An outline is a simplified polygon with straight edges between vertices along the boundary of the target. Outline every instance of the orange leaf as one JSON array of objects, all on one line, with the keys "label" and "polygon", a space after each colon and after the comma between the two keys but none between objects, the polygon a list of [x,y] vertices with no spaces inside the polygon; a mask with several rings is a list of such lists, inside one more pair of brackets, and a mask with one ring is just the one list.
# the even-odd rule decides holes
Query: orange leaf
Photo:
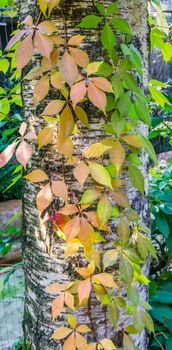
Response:
[{"label": "orange leaf", "polygon": [[53,196],[51,190],[50,183],[49,183],[43,187],[38,194],[36,200],[36,201],[37,206],[38,210],[40,216],[44,210],[48,207],[53,200]]},{"label": "orange leaf", "polygon": [[88,66],[89,62],[89,58],[86,52],[81,49],[76,48],[72,48],[70,47],[69,49],[70,53],[74,60],[77,65],[83,68],[86,68]]},{"label": "orange leaf", "polygon": [[88,350],[87,342],[85,338],[81,335],[78,333],[76,333],[76,345],[78,350]]},{"label": "orange leaf", "polygon": [[85,216],[86,215],[88,219],[94,227],[98,228],[100,227],[100,223],[96,212],[92,211],[90,212],[85,212]]},{"label": "orange leaf", "polygon": [[20,162],[24,167],[25,169],[26,167],[26,166],[31,157],[32,153],[32,149],[31,145],[27,143],[27,142],[23,140],[18,147],[16,151],[16,157],[19,163]]},{"label": "orange leaf", "polygon": [[77,236],[80,230],[80,220],[79,216],[77,216],[67,222],[64,227],[64,232],[67,238],[67,240],[73,239],[72,238]]},{"label": "orange leaf", "polygon": [[65,303],[70,309],[74,310],[74,298],[72,294],[68,292],[66,292],[65,295]]},{"label": "orange leaf", "polygon": [[68,45],[75,46],[76,46],[82,43],[85,38],[86,37],[79,34],[73,36],[69,39],[68,44]]},{"label": "orange leaf", "polygon": [[50,285],[49,285],[46,290],[50,293],[55,294],[56,294],[60,291],[64,291],[65,289],[65,285],[57,283],[55,283]]},{"label": "orange leaf", "polygon": [[76,104],[82,100],[85,96],[87,91],[85,83],[85,81],[81,81],[81,82],[74,84],[71,89],[70,93],[70,97],[72,101],[73,105],[74,109],[76,105]]},{"label": "orange leaf", "polygon": [[54,115],[58,113],[60,113],[64,106],[65,102],[66,101],[58,100],[54,100],[49,103],[48,104],[44,110],[42,114],[43,115]]},{"label": "orange leaf", "polygon": [[95,283],[101,284],[102,285],[106,287],[113,288],[117,287],[116,286],[112,276],[110,274],[106,273],[100,273],[102,274],[95,275],[93,278]]},{"label": "orange leaf", "polygon": [[53,48],[53,44],[51,38],[43,34],[42,34],[38,31],[35,32],[34,40],[34,44],[35,46],[42,55],[48,58],[49,61],[50,59],[50,53],[52,52]]},{"label": "orange leaf", "polygon": [[43,128],[38,134],[37,141],[38,139],[38,148],[39,150],[44,146],[48,144],[52,143],[53,135],[53,131],[55,130],[51,127],[47,127],[49,128]]},{"label": "orange leaf", "polygon": [[82,161],[74,168],[73,172],[74,176],[77,180],[81,186],[83,186],[90,172],[89,167]]},{"label": "orange leaf", "polygon": [[23,122],[20,126],[19,131],[18,131],[21,136],[23,137],[23,136],[25,132],[27,127],[27,123]]},{"label": "orange leaf", "polygon": [[52,66],[55,67],[56,67],[59,59],[60,51],[56,48],[54,48],[51,52],[50,57],[50,61]]},{"label": "orange leaf", "polygon": [[44,171],[40,169],[36,169],[34,170],[25,176],[23,177],[30,181],[34,183],[42,182],[49,179],[48,178],[48,177]]},{"label": "orange leaf", "polygon": [[80,305],[84,300],[88,300],[89,298],[89,297],[91,290],[91,283],[90,278],[87,279],[79,283],[78,289],[78,293]]},{"label": "orange leaf", "polygon": [[97,88],[106,92],[113,92],[112,86],[110,82],[105,78],[101,77],[95,77],[97,78],[92,78],[92,81],[93,83]]},{"label": "orange leaf", "polygon": [[3,150],[0,154],[0,168],[2,167],[10,160],[14,153],[17,145],[17,143],[15,140],[14,142]]},{"label": "orange leaf", "polygon": [[57,195],[55,196],[62,198],[65,202],[67,199],[67,197],[68,193],[66,183],[65,185],[64,181],[52,181],[52,191],[54,195]]},{"label": "orange leaf", "polygon": [[44,21],[38,24],[37,28],[42,32],[48,34],[52,34],[52,33],[57,31],[57,28],[54,23],[48,20],[46,21]]},{"label": "orange leaf", "polygon": [[34,88],[34,92],[33,94],[34,100],[34,104],[35,104],[43,100],[48,93],[49,91],[49,79],[48,75],[46,75],[42,77],[36,84]]},{"label": "orange leaf", "polygon": [[56,89],[63,89],[65,88],[65,84],[63,80],[62,76],[60,72],[55,71],[51,73],[51,85]]},{"label": "orange leaf", "polygon": [[63,214],[64,215],[73,215],[77,213],[78,213],[78,209],[75,205],[71,204],[67,204],[61,209],[60,209],[59,213]]},{"label": "orange leaf", "polygon": [[84,217],[83,219],[82,217],[81,221],[81,225],[79,235],[78,235],[82,245],[87,249],[90,249],[93,244],[95,239],[94,238],[94,230],[93,228]]},{"label": "orange leaf", "polygon": [[54,321],[57,316],[62,312],[64,305],[64,297],[65,293],[62,293],[60,296],[56,297],[57,298],[53,301],[52,306],[52,320]]},{"label": "orange leaf", "polygon": [[69,106],[67,104],[66,106],[61,114],[60,119],[60,125],[61,133],[62,133],[64,138],[66,139],[68,136],[72,134],[74,127],[74,120],[73,115]]},{"label": "orange leaf", "polygon": [[65,327],[60,327],[56,329],[52,335],[51,338],[52,339],[60,340],[66,338],[73,330],[69,328]]},{"label": "orange leaf", "polygon": [[32,37],[33,33],[30,33],[21,43],[17,49],[16,52],[16,61],[17,69],[22,69],[28,64],[31,59],[33,55],[34,48],[33,46]]},{"label": "orange leaf", "polygon": [[125,150],[119,141],[114,141],[114,145],[115,144],[112,149],[110,153],[110,159],[112,163],[115,167],[118,173],[125,160]]},{"label": "orange leaf", "polygon": [[105,115],[106,115],[106,110],[105,112],[107,101],[105,93],[98,89],[93,83],[89,82],[88,89],[88,96],[90,100],[93,104],[95,106],[101,110],[102,110]]},{"label": "orange leaf", "polygon": [[78,74],[78,70],[74,60],[72,56],[65,50],[65,52],[63,56],[59,65],[59,69],[64,79],[68,84],[70,86],[72,86],[76,79]]},{"label": "orange leaf", "polygon": [[86,267],[78,268],[74,269],[84,278],[87,278],[94,273],[95,269],[95,265],[93,261]]},{"label": "orange leaf", "polygon": [[72,333],[65,342],[63,346],[63,350],[76,350],[76,340],[75,335],[76,334]]}]

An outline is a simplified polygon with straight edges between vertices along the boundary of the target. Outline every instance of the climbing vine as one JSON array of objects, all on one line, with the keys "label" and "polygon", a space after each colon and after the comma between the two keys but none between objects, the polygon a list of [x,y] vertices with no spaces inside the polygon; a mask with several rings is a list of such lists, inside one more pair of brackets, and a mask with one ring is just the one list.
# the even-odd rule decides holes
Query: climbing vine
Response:
[{"label": "climbing vine", "polygon": [[[60,7],[59,0],[38,0],[40,13],[36,21],[29,15],[23,21],[20,28],[9,41],[6,50],[13,50],[16,45],[16,61],[17,71],[22,70],[31,60],[36,50],[42,57],[39,64],[26,74],[24,79],[37,81],[34,87],[33,98],[35,107],[44,100],[53,87],[57,98],[49,102],[40,115],[48,125],[39,131],[38,135],[27,129],[27,123],[23,122],[19,130],[19,137],[0,154],[0,167],[4,166],[15,152],[18,161],[25,169],[32,155],[31,141],[38,140],[38,150],[56,140],[57,149],[64,159],[64,168],[73,166],[73,176],[79,182],[80,192],[78,199],[72,192],[64,174],[59,174],[58,180],[54,181],[41,169],[35,169],[23,177],[33,183],[43,183],[36,199],[39,216],[46,222],[52,222],[53,227],[59,237],[66,241],[65,259],[74,259],[76,255],[80,256],[74,272],[79,276],[66,285],[55,283],[47,288],[50,293],[58,295],[52,305],[52,315],[53,321],[60,314],[65,306],[71,310],[67,317],[69,327],[56,328],[50,339],[63,341],[63,350],[80,349],[99,350],[117,349],[110,338],[99,339],[90,313],[91,297],[92,292],[108,313],[113,326],[116,328],[119,317],[119,310],[122,308],[126,315],[132,315],[133,321],[122,330],[124,348],[136,349],[131,334],[141,333],[145,327],[151,332],[154,332],[154,325],[148,312],[150,305],[139,297],[138,285],[149,283],[141,268],[146,261],[149,253],[156,259],[156,252],[147,235],[150,229],[145,226],[136,210],[132,208],[125,190],[128,179],[144,198],[144,177],[141,169],[142,163],[140,154],[144,149],[151,159],[156,162],[156,156],[152,145],[141,131],[140,125],[151,126],[148,96],[143,93],[142,56],[132,42],[132,31],[127,21],[116,15],[119,3],[115,2],[105,8],[101,2],[97,4],[98,15],[87,15],[78,26],[84,29],[101,28],[101,42],[107,58],[106,62],[99,61],[91,62],[87,52],[83,50],[82,45],[88,38],[79,34],[68,37],[65,13],[61,14],[64,26],[62,34],[48,18],[55,6]],[[74,136],[78,131],[84,135],[91,126],[85,107],[88,100],[94,107],[98,119],[103,120],[101,127],[106,136],[88,146],[83,152],[74,157],[75,144]],[[90,324],[78,324],[76,311],[85,305],[88,309]],[[109,225],[112,220],[117,224],[117,236],[112,250],[104,249],[107,240],[114,239]],[[56,196],[64,203],[52,217],[48,213],[48,208]],[[157,99],[157,95],[165,99],[156,82],[152,80],[149,87],[153,98]],[[127,298],[116,294],[121,286],[126,290]],[[91,338],[82,335],[93,332]],[[95,343],[87,343],[90,338]],[[170,101],[161,100],[162,104]]]}]

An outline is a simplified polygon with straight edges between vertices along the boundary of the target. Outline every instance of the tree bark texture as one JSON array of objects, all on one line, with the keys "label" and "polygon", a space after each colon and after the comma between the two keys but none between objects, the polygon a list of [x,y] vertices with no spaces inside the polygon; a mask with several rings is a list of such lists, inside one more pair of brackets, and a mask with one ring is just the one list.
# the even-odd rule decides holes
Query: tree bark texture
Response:
[{"label": "tree bark texture", "polygon": [[[71,260],[64,261],[64,241],[61,241],[49,225],[45,225],[39,218],[35,202],[37,193],[40,189],[41,185],[26,181],[23,197],[23,226],[25,234],[23,245],[23,257],[25,269],[25,279],[26,285],[25,302],[24,329],[26,340],[30,345],[32,350],[62,350],[61,342],[55,342],[49,339],[55,327],[66,325],[65,308],[63,313],[52,324],[51,310],[52,298],[46,291],[47,286],[54,282],[65,283],[74,279],[74,262]],[[100,29],[93,29],[89,31],[79,29],[77,25],[85,15],[94,13],[97,14],[93,0],[61,0],[63,12],[67,20],[68,36],[82,32],[82,34],[88,35],[85,45],[92,60],[101,60],[105,59],[105,55],[100,43]],[[147,2],[144,0],[121,0],[119,13],[125,18],[128,19],[134,32],[134,43],[143,55],[144,75],[144,85],[146,89],[148,81],[149,51],[149,31],[147,21]],[[53,145],[47,146],[38,151],[36,144],[33,147],[33,155],[27,169],[28,172],[34,169],[39,168],[43,169],[54,180],[60,179],[63,169],[64,158],[57,152],[55,142]],[[35,110],[32,99],[34,82],[24,81],[22,91],[24,107],[24,121],[28,123],[30,130],[34,129],[37,133],[44,126],[45,122],[39,115],[45,105],[45,102]],[[87,110],[91,126],[90,130],[82,128],[82,133],[75,137],[75,154],[77,155],[90,144],[102,138],[103,132],[100,126],[100,118],[96,116],[94,108],[88,103]],[[147,157],[143,151],[142,157],[143,163],[142,171],[145,178],[145,199],[133,188],[128,180],[126,186],[126,190],[128,194],[133,208],[137,210],[146,224],[149,224]],[[99,306],[93,297],[91,309],[92,320],[96,327],[97,334],[102,339],[105,335],[105,322],[106,316],[102,307]],[[34,17],[37,12],[36,0],[20,0],[20,18],[22,19],[28,14],[32,14]],[[107,335],[117,343],[120,341],[120,329],[126,324],[126,317],[121,315],[118,328],[115,333],[107,320]],[[79,188],[78,184],[72,174],[72,167],[65,167],[65,180],[73,192],[77,195]],[[63,28],[61,15],[58,11],[54,11],[51,16],[58,27]],[[144,331],[137,339],[137,343],[141,350],[146,350],[146,339]],[[89,322],[86,310],[83,308],[79,315],[81,321],[90,323]],[[50,215],[54,213],[62,203],[56,200],[49,210]],[[57,98],[52,90],[46,100],[46,104],[50,99]],[[140,292],[146,300],[147,290],[144,286]],[[26,70],[33,67],[39,59],[37,56]],[[114,237],[116,230],[115,221],[111,226]],[[114,240],[109,236],[108,248],[112,246]],[[111,0],[103,0],[105,6],[114,1]]]}]

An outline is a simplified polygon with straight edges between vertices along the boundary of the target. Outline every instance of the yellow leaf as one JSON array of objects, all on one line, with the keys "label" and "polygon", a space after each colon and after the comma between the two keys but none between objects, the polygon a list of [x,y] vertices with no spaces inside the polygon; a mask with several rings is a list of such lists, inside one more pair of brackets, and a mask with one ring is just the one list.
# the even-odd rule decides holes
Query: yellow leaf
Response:
[{"label": "yellow leaf", "polygon": [[72,329],[65,327],[60,327],[56,329],[52,335],[51,338],[52,339],[60,340],[66,338],[72,331]]},{"label": "yellow leaf", "polygon": [[102,185],[103,185],[112,189],[111,179],[109,174],[106,168],[100,164],[93,162],[89,162],[90,172],[91,170],[91,175],[95,181]]},{"label": "yellow leaf", "polygon": [[115,144],[110,153],[110,159],[112,163],[116,168],[116,169],[118,173],[125,160],[125,150],[119,141],[116,141],[114,142]]},{"label": "yellow leaf", "polygon": [[91,331],[91,330],[87,325],[83,324],[82,324],[78,326],[76,330],[78,331],[76,332],[87,333]]},{"label": "yellow leaf", "polygon": [[113,147],[111,146],[109,146],[104,144],[100,142],[96,143],[95,143],[91,145],[90,146],[87,150],[83,152],[83,155],[86,157],[99,157],[107,151]]},{"label": "yellow leaf", "polygon": [[40,169],[36,169],[34,170],[25,176],[23,177],[30,181],[34,183],[42,182],[49,179],[48,178],[48,177],[44,171]]},{"label": "yellow leaf", "polygon": [[45,128],[41,130],[38,134],[37,141],[38,139],[38,149],[39,149],[46,145],[51,143],[53,138],[53,130],[55,130],[51,127],[47,127],[49,128]]},{"label": "yellow leaf", "polygon": [[48,207],[53,200],[53,196],[51,190],[50,183],[49,183],[43,187],[38,194],[36,200],[36,201],[37,206],[38,210],[40,216],[44,210]]},{"label": "yellow leaf", "polygon": [[115,282],[114,282],[113,278],[110,274],[106,273],[100,273],[102,274],[95,275],[93,278],[95,283],[101,284],[106,287],[113,288],[117,287],[116,286]]},{"label": "yellow leaf", "polygon": [[56,297],[57,298],[53,301],[52,308],[52,320],[54,321],[57,316],[62,312],[64,305],[64,295],[65,295],[63,292],[60,296]]},{"label": "yellow leaf", "polygon": [[76,327],[77,323],[77,322],[76,318],[72,315],[68,314],[67,319],[70,326],[70,327],[74,329]]}]

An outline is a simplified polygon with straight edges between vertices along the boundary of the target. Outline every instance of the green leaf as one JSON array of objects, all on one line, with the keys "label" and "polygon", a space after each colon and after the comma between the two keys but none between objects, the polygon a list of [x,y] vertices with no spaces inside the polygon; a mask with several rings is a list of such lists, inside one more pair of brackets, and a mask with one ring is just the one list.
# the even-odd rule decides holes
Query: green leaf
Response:
[{"label": "green leaf", "polygon": [[102,76],[107,77],[111,75],[113,71],[113,67],[109,64],[105,62],[101,63],[97,72],[95,73]]},{"label": "green leaf", "polygon": [[119,112],[116,111],[112,114],[111,119],[111,124],[118,139],[119,139],[119,138],[121,134],[125,129],[126,125],[126,120],[125,122],[124,118],[119,117]]},{"label": "green leaf", "polygon": [[0,100],[0,113],[2,113],[6,115],[8,115],[8,114],[10,111],[10,106],[9,102],[7,98],[4,98]]},{"label": "green leaf", "polygon": [[107,222],[108,222],[111,216],[111,209],[112,207],[111,202],[108,197],[106,193],[105,193],[100,200],[97,207],[97,215],[99,219],[102,228]]},{"label": "green leaf", "polygon": [[133,316],[133,324],[134,326],[138,331],[140,334],[144,328],[145,325],[143,320],[141,311],[139,310],[135,310]]},{"label": "green leaf", "polygon": [[105,49],[107,49],[108,52],[111,57],[115,44],[116,41],[115,36],[115,35],[110,26],[106,23],[103,28],[101,35],[101,40],[103,45]]},{"label": "green leaf", "polygon": [[168,319],[172,320],[172,308],[168,306],[152,303],[151,306],[152,306],[152,310],[150,310],[150,313],[152,317],[153,317],[160,322],[162,322],[163,323],[165,319],[169,320]]},{"label": "green leaf", "polygon": [[105,15],[106,11],[105,13],[105,9],[103,5],[104,4],[97,3],[96,6],[101,15]]},{"label": "green leaf", "polygon": [[165,350],[171,350],[172,348],[172,334],[168,334],[168,339],[166,341]]},{"label": "green leaf", "polygon": [[128,168],[130,180],[133,186],[137,188],[141,193],[143,196],[144,194],[144,178],[142,173],[138,168],[133,165],[130,165],[129,163]]},{"label": "green leaf", "polygon": [[100,193],[100,190],[96,188],[89,188],[91,189],[87,189],[83,194],[80,202],[82,204],[90,204],[94,202],[98,197]]},{"label": "green leaf", "polygon": [[115,329],[116,329],[117,323],[119,319],[119,310],[115,303],[113,301],[108,307],[109,316],[112,323]]},{"label": "green leaf", "polygon": [[112,187],[110,175],[109,174],[105,167],[100,164],[93,162],[89,162],[89,166],[92,178],[97,182],[102,185],[110,188],[113,189]]},{"label": "green leaf", "polygon": [[1,59],[0,57],[0,71],[4,72],[2,73],[7,73],[7,72],[9,68],[9,61],[6,59]]},{"label": "green leaf", "polygon": [[164,290],[160,290],[158,291],[157,291],[155,295],[151,297],[151,301],[160,302],[158,303],[167,304],[172,304],[172,292]]},{"label": "green leaf", "polygon": [[134,77],[133,78],[133,74],[127,72],[123,72],[122,71],[121,76],[123,80],[123,83],[124,87],[125,87],[133,91],[138,92],[139,88],[138,89],[137,83]]},{"label": "green leaf", "polygon": [[123,339],[123,343],[124,349],[131,350],[136,350],[136,349],[133,339],[131,337],[124,333]]},{"label": "green leaf", "polygon": [[141,257],[136,250],[137,249],[135,249],[131,247],[127,248],[123,251],[131,261],[132,262],[138,264],[144,263],[143,262],[143,261]]},{"label": "green leaf", "polygon": [[163,108],[164,108],[165,104],[170,105],[171,107],[171,103],[169,101],[162,92],[154,87],[150,86],[149,85],[149,90],[153,99]]},{"label": "green leaf", "polygon": [[110,16],[112,15],[117,11],[118,7],[118,3],[113,3],[109,5],[107,9],[107,15]]},{"label": "green leaf", "polygon": [[128,110],[130,105],[131,105],[131,101],[129,92],[126,92],[120,96],[117,102],[116,107],[117,107],[119,111],[121,116],[127,115]]},{"label": "green leaf", "polygon": [[87,29],[96,28],[101,21],[102,21],[102,17],[95,15],[89,15],[85,17],[84,17],[80,24],[79,23],[79,27],[85,28]]},{"label": "green leaf", "polygon": [[130,262],[127,258],[123,253],[121,253],[120,258],[119,266],[120,272],[120,277],[123,282],[127,283],[131,283],[132,280],[134,275],[134,271],[133,267]]},{"label": "green leaf", "polygon": [[130,27],[128,23],[125,19],[118,17],[114,17],[116,18],[112,18],[111,21],[111,22],[115,28],[116,28],[120,31],[124,33],[132,35],[132,33]]},{"label": "green leaf", "polygon": [[156,162],[154,163],[157,163],[157,157],[153,147],[151,143],[145,136],[141,135],[140,134],[141,141],[142,139],[143,146],[152,160]]},{"label": "green leaf", "polygon": [[134,306],[138,306],[140,296],[139,295],[138,289],[134,287],[131,285],[128,287],[127,294],[129,299],[133,304]]},{"label": "green leaf", "polygon": [[158,215],[156,217],[155,221],[157,226],[159,230],[166,238],[168,237],[170,232],[169,227],[168,220],[167,222],[166,215],[161,212],[163,211],[159,211]]},{"label": "green leaf", "polygon": [[120,242],[123,247],[126,246],[129,240],[130,230],[129,226],[127,222],[121,218],[117,228],[117,230],[119,237]]},{"label": "green leaf", "polygon": [[130,208],[131,209],[127,209],[123,211],[123,215],[127,217],[128,220],[132,221],[137,222],[140,218],[138,214],[135,210]]},{"label": "green leaf", "polygon": [[151,127],[151,121],[149,109],[146,104],[143,100],[138,94],[136,97],[135,95],[135,106],[136,112],[138,116],[139,119],[141,120],[150,127]]},{"label": "green leaf", "polygon": [[119,74],[118,73],[114,73],[111,80],[112,86],[113,86],[116,99],[118,99],[124,92],[123,85]]},{"label": "green leaf", "polygon": [[104,271],[107,267],[112,266],[116,263],[118,256],[118,250],[116,249],[111,249],[113,250],[109,250],[104,254],[103,259],[103,263]]}]

